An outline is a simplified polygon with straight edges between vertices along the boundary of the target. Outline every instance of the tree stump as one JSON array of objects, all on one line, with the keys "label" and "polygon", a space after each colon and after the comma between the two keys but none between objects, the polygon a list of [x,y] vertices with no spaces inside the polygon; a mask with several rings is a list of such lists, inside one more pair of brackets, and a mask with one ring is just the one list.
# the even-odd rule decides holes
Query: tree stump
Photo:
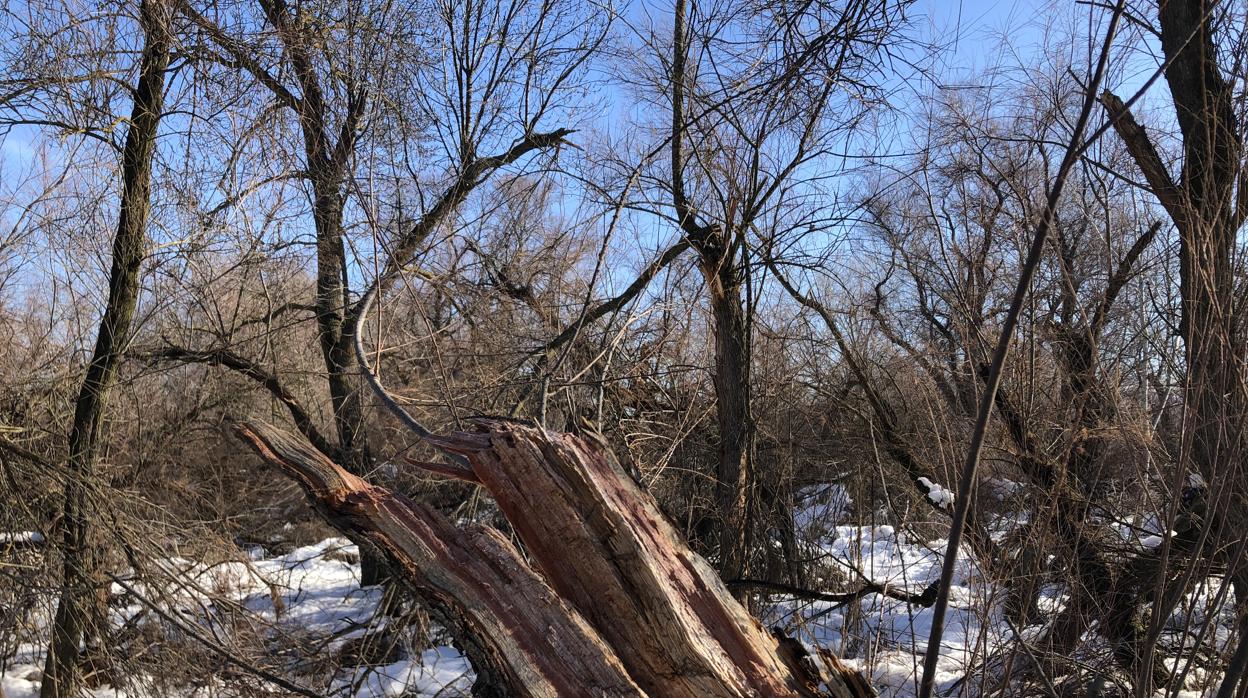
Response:
[{"label": "tree stump", "polygon": [[510,420],[478,418],[467,431],[426,439],[442,449],[462,455],[468,464],[418,464],[436,472],[481,484],[495,499],[531,557],[533,567],[498,532],[481,526],[455,527],[440,513],[351,475],[301,440],[263,423],[240,424],[237,431],[260,455],[300,483],[326,520],[354,539],[365,541],[387,554],[395,571],[433,602],[461,638],[475,668],[505,685],[510,696],[651,696],[655,698],[703,698],[755,696],[857,698],[875,695],[860,675],[827,652],[807,653],[798,642],[768,633],[730,594],[708,562],[691,551],[648,494],[641,491],[608,451],[580,437]]}]

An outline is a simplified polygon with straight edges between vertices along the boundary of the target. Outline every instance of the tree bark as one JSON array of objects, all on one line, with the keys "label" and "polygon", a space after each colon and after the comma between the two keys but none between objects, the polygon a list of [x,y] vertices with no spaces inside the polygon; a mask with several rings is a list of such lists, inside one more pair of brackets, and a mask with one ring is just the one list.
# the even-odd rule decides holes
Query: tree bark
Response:
[{"label": "tree bark", "polygon": [[514,689],[514,695],[537,696],[587,695],[602,696],[641,696],[641,692],[608,650],[601,637],[536,574],[507,540],[495,530],[477,526],[457,530],[442,514],[385,489],[374,487],[335,464],[305,442],[267,425],[257,423],[241,425],[237,433],[263,457],[299,483],[328,521],[354,538],[361,537],[387,555],[392,568],[418,589],[435,616],[453,630],[477,669],[483,692],[507,695],[503,688]]},{"label": "tree bark", "polygon": [[810,657],[796,641],[767,633],[730,594],[711,565],[690,550],[650,497],[641,492],[610,453],[594,442],[515,421],[480,418],[470,431],[428,438],[432,444],[463,456],[467,465],[439,465],[435,470],[481,484],[493,497],[523,543],[537,571],[527,566],[498,534],[479,528],[455,529],[434,512],[346,474],[310,447],[263,425],[244,425],[239,431],[265,458],[299,481],[333,525],[366,538],[384,550],[407,581],[444,602],[450,616],[462,619],[475,665],[501,677],[511,695],[641,695],[668,698],[774,696],[857,698],[874,694],[862,677],[825,651]]},{"label": "tree bark", "polygon": [[74,418],[69,435],[68,477],[63,507],[63,573],[62,586],[43,674],[40,698],[68,698],[76,693],[79,647],[84,634],[100,632],[94,627],[102,613],[96,594],[101,553],[91,527],[91,490],[102,420],[138,302],[139,276],[143,259],[150,206],[151,170],[163,105],[165,78],[171,47],[167,7],[159,0],[143,0],[139,7],[139,20],[144,36],[139,75],[123,155],[123,188],[117,232],[114,239],[107,305],[99,326],[95,347],[76,400]]},{"label": "tree bark", "polygon": [[316,318],[338,440],[338,461],[357,474],[367,469],[370,460],[363,437],[363,412],[359,384],[352,353],[351,324],[345,321],[350,300],[347,282],[347,261],[342,227],[346,195],[347,164],[356,142],[355,126],[362,117],[366,104],[363,93],[350,85],[343,130],[336,142],[330,137],[326,103],[309,44],[310,38],[292,17],[285,0],[261,0],[261,8],[281,39],[302,95],[292,104],[298,116],[303,137],[306,164],[313,191],[313,216],[316,233]]},{"label": "tree bark", "polygon": [[753,540],[750,517],[756,477],[752,471],[752,454],[755,430],[750,409],[750,330],[742,299],[742,279],[731,234],[718,224],[702,224],[685,191],[683,140],[686,127],[684,111],[687,51],[686,6],[684,0],[677,0],[674,9],[672,80],[671,188],[673,203],[682,231],[699,256],[699,265],[706,284],[711,309],[714,337],[715,363],[712,378],[716,396],[717,422],[720,440],[717,450],[715,497],[720,574],[726,579],[737,579],[746,576],[748,557]]},{"label": "tree bark", "polygon": [[[1176,183],[1155,144],[1121,99],[1107,91],[1100,97],[1108,115],[1155,196],[1173,220],[1179,236],[1181,314],[1180,329],[1185,345],[1187,369],[1184,426],[1191,466],[1201,474],[1219,501],[1208,503],[1209,548],[1225,554],[1241,536],[1248,517],[1237,503],[1243,500],[1244,415],[1248,404],[1242,373],[1245,352],[1235,294],[1234,265],[1236,238],[1248,212],[1241,126],[1236,115],[1234,90],[1218,66],[1218,48],[1214,39],[1217,3],[1210,0],[1161,0],[1158,9],[1162,50],[1166,60],[1165,74],[1182,137],[1183,166]],[[1242,664],[1234,664],[1223,681],[1223,693],[1231,692],[1241,676]],[[1238,580],[1243,571],[1231,568],[1227,576]],[[1248,605],[1239,600],[1241,618]],[[1138,650],[1151,658],[1151,647]],[[1209,551],[1183,551],[1198,556]]]},{"label": "tree bark", "polygon": [[1193,463],[1212,486],[1231,481],[1229,468],[1236,466],[1243,445],[1239,435],[1245,399],[1240,369],[1244,348],[1239,341],[1232,260],[1235,236],[1244,219],[1243,190],[1237,205],[1235,194],[1243,175],[1240,164],[1243,149],[1233,108],[1231,88],[1219,71],[1212,33],[1209,2],[1181,2],[1171,0],[1160,5],[1162,45],[1168,64],[1166,75],[1183,138],[1183,164],[1180,180],[1176,185],[1144,128],[1138,124],[1121,99],[1106,91],[1101,100],[1114,125],[1157,198],[1173,219],[1180,237],[1181,330],[1186,346],[1187,379]]},{"label": "tree bark", "polygon": [[715,354],[715,364],[712,378],[716,399],[718,439],[715,498],[720,519],[719,537],[720,573],[726,580],[746,577],[751,544],[754,540],[752,514],[755,482],[752,454],[755,432],[750,406],[751,365],[748,323],[742,301],[737,269],[720,233],[717,240],[694,244],[700,255],[712,312]]}]

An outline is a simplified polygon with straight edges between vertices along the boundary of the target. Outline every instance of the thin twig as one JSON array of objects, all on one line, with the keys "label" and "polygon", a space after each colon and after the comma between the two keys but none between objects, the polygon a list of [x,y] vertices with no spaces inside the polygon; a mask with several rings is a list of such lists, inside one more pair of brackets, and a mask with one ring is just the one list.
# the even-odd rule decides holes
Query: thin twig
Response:
[{"label": "thin twig", "polygon": [[108,577],[132,595],[164,620],[170,623],[205,647],[220,655],[226,661],[281,688],[309,698],[325,698],[324,694],[318,693],[294,683],[253,664],[231,652],[166,611],[153,601],[140,593],[133,587],[112,573],[108,573]]},{"label": "thin twig", "polygon": [[1064,156],[1056,174],[1026,259],[995,349],[967,455],[958,485],[954,514],[924,659],[923,671],[918,694],[918,698],[931,698],[949,598],[961,540],[972,502],[972,494],[979,462],[994,404],[1011,343],[1028,291],[1042,255],[1069,172],[1078,161],[1078,155],[1086,146],[1083,135],[1097,99],[1096,92],[1106,71],[1113,39],[1120,19],[1125,9],[1125,0],[1118,0],[1115,12],[1111,19],[1092,79],[1086,90],[1083,104]]}]

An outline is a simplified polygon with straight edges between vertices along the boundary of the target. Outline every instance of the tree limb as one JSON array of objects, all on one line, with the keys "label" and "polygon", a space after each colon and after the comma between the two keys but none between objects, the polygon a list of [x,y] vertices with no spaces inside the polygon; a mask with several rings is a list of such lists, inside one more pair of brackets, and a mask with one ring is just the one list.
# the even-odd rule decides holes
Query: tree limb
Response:
[{"label": "tree limb", "polygon": [[228,53],[235,65],[230,67],[239,67],[251,74],[255,79],[271,91],[280,103],[297,112],[301,109],[300,100],[284,85],[255,60],[254,53],[237,40],[229,36],[216,24],[202,15],[192,7],[188,0],[173,0],[175,7],[197,27],[203,31],[219,46]]},{"label": "tree limb", "polygon": [[1182,197],[1161,157],[1144,127],[1139,124],[1123,101],[1108,89],[1100,94],[1100,102],[1104,106],[1116,132],[1123,141],[1156,197],[1179,227],[1185,229],[1189,224],[1186,207],[1183,202]]},{"label": "tree limb", "polygon": [[227,349],[194,350],[173,346],[161,349],[131,353],[137,358],[152,360],[162,360],[203,364],[224,367],[240,373],[258,383],[287,408],[296,427],[318,451],[332,460],[338,450],[320,432],[311,416],[292,393],[281,382],[279,378],[254,362]]},{"label": "tree limb", "polygon": [[[566,142],[566,137],[575,131],[565,128],[549,132],[528,134],[514,144],[506,151],[497,155],[475,159],[467,165],[432,207],[409,229],[403,233],[390,251],[384,266],[369,292],[381,296],[385,294],[403,269],[411,260],[420,244],[467,198],[468,194],[498,169],[514,162],[531,152],[557,146]],[[365,308],[365,298],[361,298],[351,309],[345,321],[346,326],[350,327],[359,323]]]}]

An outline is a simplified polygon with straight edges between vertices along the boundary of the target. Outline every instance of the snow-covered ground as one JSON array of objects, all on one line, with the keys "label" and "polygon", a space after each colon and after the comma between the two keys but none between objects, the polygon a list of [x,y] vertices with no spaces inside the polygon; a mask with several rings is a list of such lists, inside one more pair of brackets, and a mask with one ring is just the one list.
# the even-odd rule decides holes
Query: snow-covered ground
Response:
[{"label": "snow-covered ground", "polygon": [[[349,641],[378,626],[374,616],[382,597],[377,588],[360,589],[356,548],[343,538],[331,538],[280,556],[206,566],[189,560],[170,558],[170,570],[195,584],[177,594],[190,619],[199,608],[197,627],[221,633],[208,619],[224,597],[236,602],[264,626],[309,638],[309,642],[334,637],[318,650],[330,657]],[[838,610],[826,603],[780,604],[769,620],[787,627],[805,640],[819,642],[865,671],[885,696],[908,694],[919,666],[932,610],[873,595]],[[935,546],[906,540],[890,527],[836,526],[825,531],[826,551],[845,571],[851,588],[857,575],[919,592],[939,575],[940,557]],[[387,664],[341,670],[331,686],[332,695],[364,698],[467,695],[472,681],[471,667],[453,647],[441,646]],[[992,607],[991,589],[981,584],[969,564],[960,568],[944,639],[939,678],[942,686],[952,686],[975,661],[1004,638],[992,612],[985,623],[982,609]],[[15,662],[4,669],[2,682],[5,698],[30,698],[38,694],[43,648],[33,643],[21,646]],[[145,688],[143,677],[132,677],[130,687],[96,689],[92,695],[102,697],[162,695]],[[179,698],[232,694],[211,682],[182,692]],[[129,597],[127,607],[113,609],[119,624],[143,611],[142,603]],[[830,501],[819,519],[836,518],[838,502]],[[135,590],[147,597],[149,590],[136,583]],[[114,592],[127,598],[117,585]]]},{"label": "snow-covered ground", "polygon": [[[423,649],[397,646],[380,664],[355,667],[346,662],[315,658],[341,657],[350,642],[381,629],[388,620],[378,613],[382,592],[359,587],[358,551],[345,539],[332,538],[270,558],[255,548],[248,559],[211,565],[178,558],[168,558],[164,578],[182,580],[182,587],[153,589],[134,582],[134,592],[178,609],[182,621],[227,644],[241,614],[258,635],[280,642],[302,644],[315,665],[303,675],[321,677],[320,690],[331,696],[364,698],[468,695],[473,676],[468,662],[455,648],[446,645]],[[932,609],[873,593],[846,604],[776,599],[763,619],[805,642],[824,646],[866,674],[883,697],[914,695],[931,624]],[[824,578],[811,581],[814,588],[833,593],[858,589],[870,583],[917,595],[939,577],[945,541],[923,539],[888,526],[843,525],[850,503],[844,491],[834,486],[808,496],[796,519],[809,553],[819,557]],[[1002,592],[965,558],[957,566],[937,672],[937,695],[977,695],[980,680],[999,673],[1001,659],[1036,627],[1013,630],[1002,614]],[[26,642],[0,671],[4,698],[30,698],[38,693],[43,648],[41,642]],[[183,698],[239,695],[227,682],[210,678],[174,692],[132,675],[123,687],[94,689],[95,697],[173,696]],[[1199,608],[1212,608],[1219,588],[1206,584],[1194,593],[1186,615],[1173,621],[1174,632],[1183,632],[1197,624]],[[137,596],[116,584],[113,591],[122,602],[112,609],[119,626],[145,612]],[[1042,608],[1052,613],[1062,602],[1061,589],[1053,588],[1042,598]],[[1215,643],[1225,644],[1229,618],[1211,625]],[[326,688],[326,671],[334,673]],[[1196,698],[1198,691],[1179,695]]]},{"label": "snow-covered ground", "polygon": [[[778,604],[766,618],[770,625],[779,625],[808,643],[823,646],[863,672],[883,696],[909,696],[915,693],[931,624],[932,609],[870,593],[859,600],[847,603],[789,601]],[[940,577],[945,541],[918,541],[888,526],[827,525],[827,516],[799,516],[798,523],[824,565],[838,581],[825,590],[833,593],[856,590],[871,583],[918,595]],[[936,685],[938,694],[958,695],[959,684],[985,659],[1013,638],[1002,618],[997,591],[965,557],[956,568],[941,646]],[[846,507],[844,493],[834,489],[822,498]],[[817,500],[811,506],[822,507]]]},{"label": "snow-covered ground", "polygon": [[[209,635],[220,637],[227,631],[224,600],[235,601],[247,614],[247,622],[275,636],[294,638],[311,646],[326,657],[335,657],[346,644],[370,631],[376,632],[384,621],[375,617],[383,596],[377,588],[360,589],[357,548],[344,538],[330,538],[317,544],[296,549],[284,555],[265,559],[255,550],[250,561],[228,562],[210,566],[172,557],[167,563],[187,585],[164,600],[175,599],[184,620]],[[440,646],[386,664],[338,669],[328,694],[340,697],[379,698],[468,695],[473,676],[467,660],[451,646]],[[44,647],[34,643],[20,645],[14,661],[2,669],[1,684],[5,698],[30,698],[38,695]],[[168,687],[155,687],[142,676],[129,678],[126,688],[96,688],[90,695],[111,698],[170,695]],[[176,698],[193,698],[238,695],[218,682],[205,681],[203,685],[179,691]],[[127,606],[112,609],[117,623],[144,612],[144,605],[116,584],[113,591],[127,601]],[[137,582],[132,587],[147,598],[156,595]]]}]

